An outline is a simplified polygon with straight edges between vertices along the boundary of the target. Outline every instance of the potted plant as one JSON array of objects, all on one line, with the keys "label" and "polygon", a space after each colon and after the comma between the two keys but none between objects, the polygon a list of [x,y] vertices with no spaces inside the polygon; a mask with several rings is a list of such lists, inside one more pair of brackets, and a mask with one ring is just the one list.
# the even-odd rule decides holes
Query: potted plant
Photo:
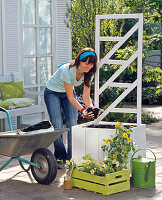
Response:
[{"label": "potted plant", "polygon": [[131,126],[128,128],[120,123],[121,122],[117,122],[115,125],[115,128],[116,132],[113,138],[109,139],[111,138],[104,139],[105,144],[101,146],[102,150],[105,152],[107,152],[108,161],[109,163],[109,160],[113,162],[117,162],[117,164],[113,166],[115,171],[119,171],[127,168],[127,166],[130,150],[135,151],[135,144],[131,138],[132,128],[134,128],[135,127]]},{"label": "potted plant", "polygon": [[118,121],[115,126],[116,131],[115,135],[110,138],[104,139],[105,144],[101,146],[103,151],[107,152],[107,155],[102,162],[93,159],[90,153],[89,153],[82,157],[83,161],[79,164],[72,162],[67,162],[67,166],[72,169],[71,178],[73,181],[73,186],[88,190],[88,191],[92,191],[100,193],[104,195],[107,195],[123,191],[130,190],[130,173],[127,167],[127,161],[131,150],[135,151],[135,145],[133,141],[130,137],[131,131],[132,133],[131,127],[128,128],[124,126]]},{"label": "potted plant", "polygon": [[72,189],[72,181],[71,176],[72,172],[76,165],[74,162],[74,160],[72,157],[69,162],[69,160],[66,160],[66,164],[65,164],[67,169],[66,176],[64,178],[64,189]]}]

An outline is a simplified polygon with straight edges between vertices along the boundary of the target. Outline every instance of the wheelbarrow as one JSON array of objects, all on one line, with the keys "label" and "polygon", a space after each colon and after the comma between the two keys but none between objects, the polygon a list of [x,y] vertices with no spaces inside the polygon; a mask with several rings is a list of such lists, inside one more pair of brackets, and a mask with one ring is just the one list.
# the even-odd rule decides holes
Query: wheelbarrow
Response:
[{"label": "wheelbarrow", "polygon": [[[34,133],[30,132],[27,134],[17,134],[17,131],[13,131],[11,123],[11,120],[8,111],[3,108],[0,107],[0,111],[2,111],[6,113],[10,129],[10,131],[6,132],[0,132],[0,154],[6,156],[10,157],[5,164],[4,164],[0,167],[0,171],[6,167],[12,160],[18,160],[19,163],[22,169],[27,172],[31,169],[32,174],[35,179],[38,183],[47,185],[54,181],[55,178],[57,174],[57,163],[55,157],[52,152],[48,149],[47,149],[59,136],[65,132],[69,131],[68,130],[67,128],[57,129],[45,129],[40,132],[41,130],[38,131],[38,133]],[[24,159],[19,156],[30,155],[28,154],[32,154],[31,159],[30,161]],[[23,163],[29,164],[28,165],[28,167],[24,167]]]}]

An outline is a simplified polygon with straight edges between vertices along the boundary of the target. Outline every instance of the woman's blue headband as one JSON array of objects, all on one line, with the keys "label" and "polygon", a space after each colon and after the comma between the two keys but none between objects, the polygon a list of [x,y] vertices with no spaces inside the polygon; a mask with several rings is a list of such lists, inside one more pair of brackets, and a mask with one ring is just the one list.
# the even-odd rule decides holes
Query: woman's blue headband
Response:
[{"label": "woman's blue headband", "polygon": [[80,61],[84,58],[90,55],[96,56],[96,54],[95,53],[91,51],[87,51],[87,52],[82,53],[79,58],[79,62]]}]

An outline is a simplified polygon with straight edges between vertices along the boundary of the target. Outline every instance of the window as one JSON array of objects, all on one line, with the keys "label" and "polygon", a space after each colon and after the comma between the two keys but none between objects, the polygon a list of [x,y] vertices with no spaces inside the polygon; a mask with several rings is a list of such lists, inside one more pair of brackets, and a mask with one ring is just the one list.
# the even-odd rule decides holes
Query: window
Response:
[{"label": "window", "polygon": [[[22,13],[23,35],[23,50],[24,60],[23,64],[24,70],[24,88],[29,91],[35,91],[35,95],[36,93],[40,94],[40,92],[44,90],[45,84],[52,74],[53,64],[53,46],[52,48],[53,40],[53,34],[54,30],[53,19],[52,6],[53,0],[22,0]],[[41,98],[38,94],[38,103],[40,103]]]}]

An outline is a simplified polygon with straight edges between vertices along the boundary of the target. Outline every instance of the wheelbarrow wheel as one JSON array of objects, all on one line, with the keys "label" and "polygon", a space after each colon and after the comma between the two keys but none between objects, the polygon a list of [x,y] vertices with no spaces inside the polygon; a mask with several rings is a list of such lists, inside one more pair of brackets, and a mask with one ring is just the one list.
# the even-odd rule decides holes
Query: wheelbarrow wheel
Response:
[{"label": "wheelbarrow wheel", "polygon": [[39,148],[41,149],[38,149],[32,154],[31,161],[32,162],[39,165],[40,166],[39,168],[32,166],[31,165],[31,169],[33,176],[38,183],[47,185],[54,181],[55,178],[57,174],[57,163],[55,157],[50,150],[43,148]]}]

